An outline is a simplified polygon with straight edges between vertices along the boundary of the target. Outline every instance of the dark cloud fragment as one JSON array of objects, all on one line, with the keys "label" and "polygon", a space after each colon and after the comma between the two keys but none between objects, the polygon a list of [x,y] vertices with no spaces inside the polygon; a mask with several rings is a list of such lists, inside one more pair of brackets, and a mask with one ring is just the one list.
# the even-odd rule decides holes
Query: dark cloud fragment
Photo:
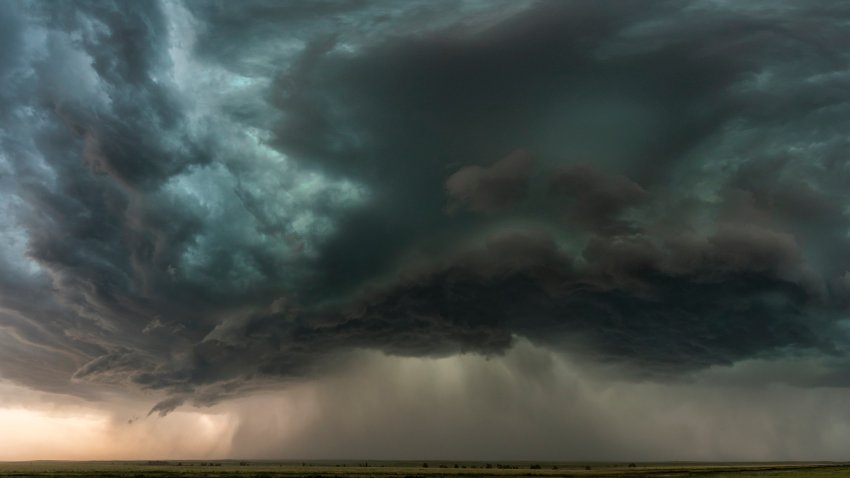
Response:
[{"label": "dark cloud fragment", "polygon": [[552,173],[549,180],[549,187],[551,192],[572,202],[567,208],[569,218],[595,232],[605,234],[617,234],[631,231],[635,227],[619,217],[621,213],[632,207],[640,205],[648,199],[648,193],[639,185],[626,177],[618,175],[608,176],[589,165],[581,164],[562,167]]},{"label": "dark cloud fragment", "polygon": [[148,415],[149,416],[155,413],[162,417],[175,410],[185,402],[185,397],[175,396],[157,403],[149,412]]},{"label": "dark cloud fragment", "polygon": [[500,160],[495,162],[488,167],[470,166],[463,167],[447,179],[445,185],[447,194],[451,199],[450,210],[463,208],[478,212],[489,213],[509,208],[526,196],[534,158],[527,152],[522,150],[517,150]]}]

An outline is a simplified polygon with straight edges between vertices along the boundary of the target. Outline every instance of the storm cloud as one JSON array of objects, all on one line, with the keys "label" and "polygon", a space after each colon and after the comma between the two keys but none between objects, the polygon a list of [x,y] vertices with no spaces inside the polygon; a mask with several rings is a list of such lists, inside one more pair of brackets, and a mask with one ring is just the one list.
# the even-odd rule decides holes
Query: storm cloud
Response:
[{"label": "storm cloud", "polygon": [[165,415],[185,404],[209,406],[257,392],[311,382],[331,374],[356,353],[437,359],[469,354],[499,358],[519,344],[571,355],[576,362],[612,368],[619,379],[672,383],[753,362],[816,364],[809,373],[749,375],[748,381],[784,381],[790,386],[847,387],[850,231],[846,129],[850,126],[850,40],[845,27],[850,11],[841,1],[793,2],[636,1],[442,2],[321,1],[317,2],[42,2],[21,0],[0,6],[0,376],[24,387],[96,400],[110,393],[150,397],[151,414]]}]

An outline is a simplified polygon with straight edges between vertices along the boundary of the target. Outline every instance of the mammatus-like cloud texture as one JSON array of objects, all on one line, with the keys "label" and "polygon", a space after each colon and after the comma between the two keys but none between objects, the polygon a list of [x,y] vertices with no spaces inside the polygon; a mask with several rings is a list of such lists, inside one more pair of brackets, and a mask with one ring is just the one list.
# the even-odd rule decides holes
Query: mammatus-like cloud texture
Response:
[{"label": "mammatus-like cloud texture", "polygon": [[150,412],[166,414],[185,403],[205,406],[254,391],[318,377],[337,367],[341,355],[362,350],[406,357],[500,356],[519,340],[618,369],[626,376],[661,382],[681,380],[696,372],[752,360],[816,362],[817,367],[781,377],[792,384],[848,385],[850,277],[848,130],[850,123],[849,7],[842,1],[714,1],[410,2],[383,1],[256,2],[176,1],[56,3],[20,0],[0,4],[0,352],[0,376],[29,388],[93,398],[106,390],[155,391],[163,398]]}]

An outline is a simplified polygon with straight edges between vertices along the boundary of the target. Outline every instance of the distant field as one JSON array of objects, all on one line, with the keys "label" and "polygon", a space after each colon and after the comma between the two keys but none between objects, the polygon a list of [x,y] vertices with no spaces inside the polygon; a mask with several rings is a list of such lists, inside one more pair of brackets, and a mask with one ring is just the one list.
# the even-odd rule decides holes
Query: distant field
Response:
[{"label": "distant field", "polygon": [[304,463],[257,461],[242,462],[238,461],[98,462],[62,462],[40,461],[36,462],[12,462],[0,463],[0,477],[95,477],[102,478],[191,476],[196,477],[241,477],[366,478],[370,477],[407,478],[471,477],[476,478],[516,476],[569,477],[581,478],[604,477],[668,477],[673,478],[691,476],[710,478],[732,477],[737,478],[783,478],[812,477],[817,478],[850,477],[850,463],[804,463],[714,464],[699,464],[593,463],[589,464],[529,462],[480,463],[444,462],[437,461],[422,463],[380,462],[336,462]]}]

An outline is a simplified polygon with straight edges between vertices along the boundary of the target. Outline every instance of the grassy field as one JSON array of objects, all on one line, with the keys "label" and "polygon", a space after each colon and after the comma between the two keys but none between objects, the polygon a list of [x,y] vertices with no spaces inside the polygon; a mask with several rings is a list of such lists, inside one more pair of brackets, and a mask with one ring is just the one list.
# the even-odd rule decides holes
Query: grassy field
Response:
[{"label": "grassy field", "polygon": [[64,462],[48,461],[0,463],[0,477],[95,477],[104,478],[189,476],[194,477],[238,477],[369,478],[433,478],[446,477],[450,478],[523,477],[529,476],[590,478],[601,477],[668,477],[673,478],[691,476],[710,478],[786,478],[809,477],[817,478],[850,477],[850,463],[772,463],[734,464],[669,463],[663,464],[592,463],[588,464],[515,462],[495,463],[462,463],[433,461],[425,463],[381,462],[333,462],[303,463],[260,461],[239,462],[230,460],[226,461],[112,462]]}]

